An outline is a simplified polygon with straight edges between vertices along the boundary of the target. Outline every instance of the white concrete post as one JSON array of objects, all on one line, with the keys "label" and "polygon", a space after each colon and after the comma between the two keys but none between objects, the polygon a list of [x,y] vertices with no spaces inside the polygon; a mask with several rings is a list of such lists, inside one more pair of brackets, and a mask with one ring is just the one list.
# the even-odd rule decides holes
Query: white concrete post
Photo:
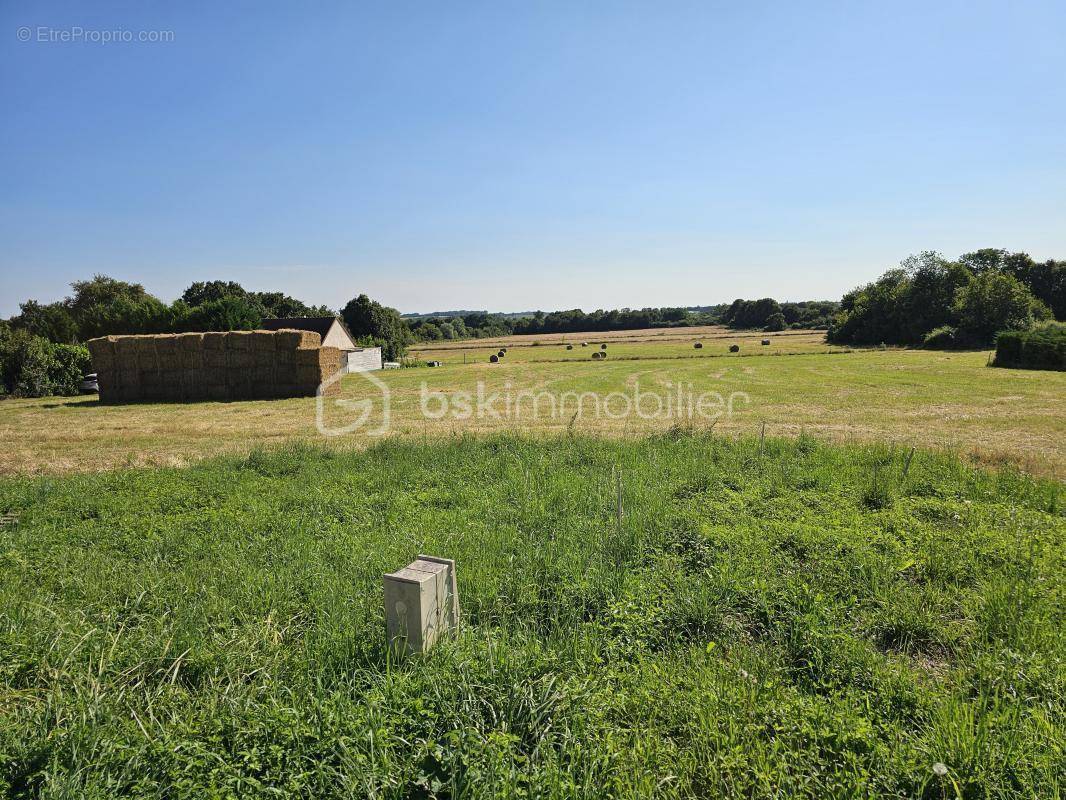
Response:
[{"label": "white concrete post", "polygon": [[427,652],[445,632],[458,628],[459,610],[454,561],[420,554],[418,559],[402,569],[383,576],[387,636],[389,644],[397,653],[411,654]]}]

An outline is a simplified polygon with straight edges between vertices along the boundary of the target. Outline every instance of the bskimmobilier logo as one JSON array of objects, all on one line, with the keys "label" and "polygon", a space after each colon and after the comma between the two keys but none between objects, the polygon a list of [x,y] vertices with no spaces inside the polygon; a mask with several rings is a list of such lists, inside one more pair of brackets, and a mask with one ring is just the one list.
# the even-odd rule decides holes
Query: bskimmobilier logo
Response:
[{"label": "bskimmobilier logo", "polygon": [[[735,391],[726,395],[716,391],[696,392],[693,383],[663,381],[651,389],[642,387],[637,376],[631,376],[624,391],[604,393],[589,391],[557,391],[515,388],[509,380],[500,385],[477,381],[472,391],[431,388],[426,380],[420,383],[417,406],[404,416],[428,422],[449,421],[568,424],[587,419],[617,421],[632,418],[642,421],[681,422],[710,422],[733,417],[737,411],[750,405],[751,400],[747,392]],[[321,384],[316,394],[316,427],[321,436],[332,437],[361,433],[368,436],[382,436],[390,431],[392,420],[392,396],[387,382],[370,370],[345,373],[342,369]],[[342,396],[341,381],[347,374],[353,378],[344,384]]]}]

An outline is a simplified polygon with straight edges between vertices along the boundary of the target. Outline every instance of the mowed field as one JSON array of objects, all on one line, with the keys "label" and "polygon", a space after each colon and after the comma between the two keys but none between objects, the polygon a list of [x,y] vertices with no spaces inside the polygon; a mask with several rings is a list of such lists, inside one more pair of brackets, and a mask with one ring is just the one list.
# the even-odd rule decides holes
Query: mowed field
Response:
[{"label": "mowed field", "polygon": [[698,327],[569,334],[529,335],[461,341],[424,343],[410,350],[410,359],[422,361],[439,361],[444,365],[486,362],[503,347],[507,348],[504,360],[542,362],[591,360],[592,353],[601,350],[605,343],[609,359],[704,358],[730,355],[729,346],[738,345],[744,354],[782,354],[839,352],[847,349],[826,344],[824,331],[792,331],[769,333],[732,331],[719,325]]},{"label": "mowed field", "polygon": [[[317,428],[314,398],[223,403],[101,405],[94,396],[0,401],[0,441],[4,450],[2,473],[57,473],[141,465],[183,465],[214,454],[246,452],[254,446],[298,439],[338,447],[362,447],[378,438],[367,433],[382,428],[382,384],[389,393],[389,425],[385,436],[451,436],[466,432],[581,433],[627,436],[683,427],[734,435],[765,430],[767,435],[797,436],[803,432],[830,441],[879,441],[951,450],[979,463],[1010,464],[1034,473],[1061,478],[1066,467],[1066,376],[1062,373],[988,368],[988,353],[881,349],[836,351],[821,343],[821,333],[772,337],[768,348],[757,344],[763,335],[713,337],[706,331],[703,350],[691,349],[691,334],[679,343],[674,335],[622,343],[621,336],[584,339],[609,342],[606,361],[592,361],[589,348],[567,352],[561,344],[533,346],[514,336],[501,363],[489,364],[483,342],[433,352],[445,365],[376,372],[374,383],[359,375],[345,376],[342,402],[327,400],[321,418],[328,429],[340,430],[361,417],[350,401],[369,400],[374,404],[362,428],[342,435],[324,437]],[[627,413],[618,392],[632,399],[639,392],[660,395],[664,412],[655,415],[654,399],[642,401],[643,414]],[[706,414],[689,413],[691,398],[707,395]],[[588,392],[614,400],[596,405],[588,398],[579,406],[574,396]],[[469,395],[470,413],[464,416],[454,402],[457,393]],[[741,342],[739,354],[728,354],[729,342]],[[476,409],[479,390],[486,401],[480,410]],[[684,401],[678,414],[678,390]]]}]

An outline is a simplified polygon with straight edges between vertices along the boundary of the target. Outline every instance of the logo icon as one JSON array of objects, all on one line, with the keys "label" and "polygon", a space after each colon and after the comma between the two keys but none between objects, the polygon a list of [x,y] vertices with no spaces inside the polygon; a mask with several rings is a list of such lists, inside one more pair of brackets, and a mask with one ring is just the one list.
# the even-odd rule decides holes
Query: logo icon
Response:
[{"label": "logo icon", "polygon": [[[377,400],[381,407],[380,424],[365,431],[367,436],[381,436],[388,432],[390,425],[391,393],[386,383],[370,371],[360,370],[348,372],[343,368],[320,384],[316,392],[316,428],[322,436],[333,437],[351,434],[375,422],[372,418]],[[341,379],[348,374],[360,376],[371,388],[370,396],[357,399],[337,396]],[[327,421],[327,409],[332,412]],[[332,420],[339,417],[335,424]]]}]

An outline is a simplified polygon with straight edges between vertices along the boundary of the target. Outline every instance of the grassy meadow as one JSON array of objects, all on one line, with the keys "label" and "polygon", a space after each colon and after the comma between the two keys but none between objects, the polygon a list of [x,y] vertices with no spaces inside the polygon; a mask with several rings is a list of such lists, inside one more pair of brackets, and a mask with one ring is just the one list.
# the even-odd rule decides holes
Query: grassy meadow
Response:
[{"label": "grassy meadow", "polygon": [[[0,511],[15,517],[0,528],[0,796],[23,798],[204,797],[1058,797],[1066,769],[1066,631],[1063,559],[1066,529],[1059,484],[1007,470],[977,469],[952,456],[883,445],[831,445],[812,438],[735,437],[676,429],[635,439],[574,435],[543,438],[505,434],[390,441],[346,451],[296,444],[206,461],[193,466],[0,479]],[[456,558],[464,625],[458,636],[421,658],[391,662],[384,644],[381,577],[421,551]],[[816,367],[823,375],[849,356],[834,356]]]},{"label": "grassy meadow", "polygon": [[730,345],[738,345],[744,355],[781,355],[786,354],[843,352],[848,349],[826,344],[824,331],[792,331],[773,333],[734,331],[718,326],[702,327],[537,336],[524,335],[493,339],[481,339],[423,343],[410,349],[410,360],[439,361],[445,365],[486,363],[502,347],[508,348],[504,360],[510,362],[525,362],[590,361],[593,353],[605,345],[609,360],[708,358],[736,355],[729,352]]},{"label": "grassy meadow", "polygon": [[[464,365],[460,348],[448,348],[443,367],[402,369],[375,373],[391,392],[391,436],[427,438],[510,431],[550,436],[568,432],[627,437],[665,431],[677,424],[734,435],[753,434],[765,424],[768,435],[796,436],[804,432],[826,441],[883,441],[955,451],[978,463],[1014,465],[1028,472],[1061,478],[1066,470],[1066,373],[988,368],[986,353],[888,350],[782,353],[792,346],[825,349],[818,334],[772,338],[772,346],[743,345],[739,354],[728,354],[728,336],[716,341],[707,334],[701,351],[691,349],[691,336],[680,345],[665,336],[642,342],[609,341],[607,361],[590,361],[587,348],[577,362],[563,360],[569,352],[560,344],[533,346],[515,340],[501,364],[490,364],[483,356]],[[314,399],[220,403],[102,405],[93,397],[0,401],[0,472],[8,474],[52,474],[144,465],[181,466],[211,455],[248,452],[252,447],[301,440],[339,448],[362,447],[375,440],[361,432],[325,439],[316,431]],[[681,383],[689,393],[745,394],[749,401],[737,400],[730,418],[613,418],[585,407],[579,417],[526,403],[513,415],[426,419],[421,411],[422,383],[429,392],[501,392],[598,392],[668,391]],[[361,376],[344,377],[344,399],[380,399],[380,391]],[[349,411],[327,402],[325,421],[343,423]],[[633,359],[620,357],[626,347],[639,352]],[[682,357],[670,357],[673,348],[681,348]]]}]

